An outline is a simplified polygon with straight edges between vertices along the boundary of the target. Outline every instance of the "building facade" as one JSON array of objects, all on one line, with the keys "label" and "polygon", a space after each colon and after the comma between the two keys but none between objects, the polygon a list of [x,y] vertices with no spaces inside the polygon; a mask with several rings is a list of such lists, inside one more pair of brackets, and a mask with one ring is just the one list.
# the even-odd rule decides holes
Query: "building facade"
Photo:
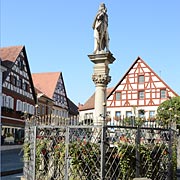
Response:
[{"label": "building facade", "polygon": [[2,66],[6,68],[6,71],[3,72],[2,83],[2,114],[1,118],[2,128],[2,134],[7,142],[11,143],[18,142],[23,142],[24,133],[25,119],[34,115],[35,109],[36,98],[35,91],[31,75],[31,73],[25,48],[24,46],[13,46],[9,47],[0,48],[0,57],[2,60]]},{"label": "building facade", "polygon": [[[37,90],[41,91],[42,96],[39,98],[38,103],[38,113],[42,115],[42,111],[44,114],[46,108],[46,124],[57,125],[61,125],[67,123],[66,121],[73,116],[77,116],[79,112],[78,113],[78,108],[67,96],[67,95],[64,83],[62,72],[45,72],[41,73],[33,73],[32,75],[34,84]],[[43,98],[47,97],[45,98],[50,100],[51,98],[51,103],[45,104],[46,103],[43,104],[41,103]],[[45,120],[41,120],[42,123]]]},{"label": "building facade", "polygon": [[[106,115],[110,121],[116,122],[126,118],[142,117],[146,120],[151,120],[155,119],[157,109],[160,104],[166,100],[171,97],[178,96],[146,63],[139,56],[115,87],[107,89],[107,100],[106,105],[107,109],[107,113]],[[86,121],[88,122],[93,120],[94,108],[94,95],[92,95],[84,105],[79,105],[80,119],[82,121]]]},{"label": "building facade", "polygon": [[66,122],[68,119],[76,117],[76,121],[79,113],[78,108],[67,96],[63,78],[62,72],[36,73],[31,74],[25,47],[23,46],[13,46],[9,47],[0,48],[1,69],[0,73],[1,93],[1,131],[1,135],[5,138],[5,142],[10,143],[23,143],[25,120],[34,120],[36,124],[51,125],[60,125],[69,122]]}]

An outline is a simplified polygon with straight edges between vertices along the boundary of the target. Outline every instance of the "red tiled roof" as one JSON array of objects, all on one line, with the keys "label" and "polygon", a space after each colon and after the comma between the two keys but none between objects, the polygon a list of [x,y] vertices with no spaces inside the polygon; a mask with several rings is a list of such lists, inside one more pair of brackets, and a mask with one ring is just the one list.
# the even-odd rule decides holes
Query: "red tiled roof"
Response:
[{"label": "red tiled roof", "polygon": [[43,73],[33,73],[32,76],[33,82],[35,87],[41,91],[47,96],[50,98],[53,98],[53,96],[56,86],[58,80],[60,75],[61,75],[61,72],[45,72]]},{"label": "red tiled roof", "polygon": [[9,46],[11,47],[6,47],[0,48],[0,58],[3,60],[1,61],[5,61],[8,60],[13,62],[15,61],[22,50],[24,46]]},{"label": "red tiled roof", "polygon": [[37,88],[35,88],[36,96],[38,96],[38,94],[42,94],[43,97],[52,101],[53,101],[53,99],[48,97],[49,96],[47,96],[41,91]]},{"label": "red tiled roof", "polygon": [[[79,107],[79,111],[87,110],[90,109],[94,109],[95,96],[95,92],[85,103],[84,105],[80,105]],[[107,88],[106,90],[107,98],[108,96],[111,92],[113,89],[114,88]]]}]

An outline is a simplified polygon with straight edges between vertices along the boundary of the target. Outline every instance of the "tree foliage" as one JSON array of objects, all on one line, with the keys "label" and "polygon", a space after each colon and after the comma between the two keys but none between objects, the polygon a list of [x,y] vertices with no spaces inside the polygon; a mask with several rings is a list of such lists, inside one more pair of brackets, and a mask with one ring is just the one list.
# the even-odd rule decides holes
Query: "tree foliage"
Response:
[{"label": "tree foliage", "polygon": [[158,107],[157,112],[157,118],[164,124],[169,124],[170,120],[172,123],[172,121],[178,123],[176,124],[180,124],[180,96],[176,96],[178,97],[169,98],[171,99],[165,101]]}]

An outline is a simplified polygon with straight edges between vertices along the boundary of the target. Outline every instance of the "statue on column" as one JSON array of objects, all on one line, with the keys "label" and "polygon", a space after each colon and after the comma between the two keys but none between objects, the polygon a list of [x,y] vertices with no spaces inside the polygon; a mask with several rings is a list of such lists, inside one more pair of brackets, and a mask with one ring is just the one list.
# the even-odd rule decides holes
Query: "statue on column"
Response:
[{"label": "statue on column", "polygon": [[94,54],[97,54],[102,52],[106,48],[107,53],[109,50],[109,42],[108,25],[108,20],[107,9],[104,3],[102,3],[101,5],[100,3],[99,9],[96,15],[93,23],[94,37]]}]

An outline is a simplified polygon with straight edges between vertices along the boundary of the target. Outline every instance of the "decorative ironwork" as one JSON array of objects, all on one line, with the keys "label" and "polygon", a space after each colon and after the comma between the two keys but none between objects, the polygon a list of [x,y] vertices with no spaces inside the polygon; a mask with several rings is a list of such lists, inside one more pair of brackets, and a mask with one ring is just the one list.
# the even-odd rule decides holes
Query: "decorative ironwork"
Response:
[{"label": "decorative ironwork", "polygon": [[29,180],[40,180],[49,179],[53,180],[57,179],[66,180],[99,180],[103,179],[112,180],[123,180],[132,179],[136,177],[146,177],[155,180],[168,180],[168,178],[172,179],[176,177],[176,152],[176,133],[173,129],[169,129],[160,127],[144,126],[126,126],[118,125],[114,126],[110,125],[103,126],[86,125],[72,124],[74,125],[67,124],[69,125],[55,126],[45,126],[41,125],[35,126],[26,126],[26,135],[25,144],[28,149],[25,159],[24,174],[25,178]]}]

